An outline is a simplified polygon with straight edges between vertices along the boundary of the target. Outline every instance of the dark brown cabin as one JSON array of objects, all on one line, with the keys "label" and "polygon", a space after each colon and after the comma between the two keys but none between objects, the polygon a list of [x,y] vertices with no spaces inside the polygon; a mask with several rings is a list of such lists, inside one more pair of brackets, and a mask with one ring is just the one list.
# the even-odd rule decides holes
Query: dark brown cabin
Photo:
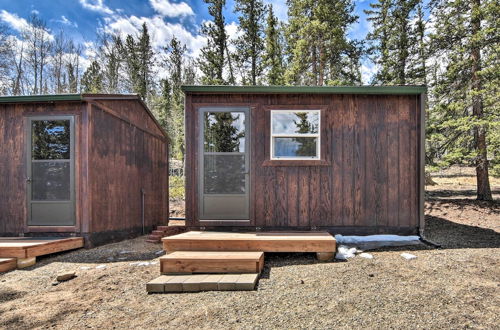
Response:
[{"label": "dark brown cabin", "polygon": [[186,97],[186,225],[192,229],[239,230],[325,230],[337,234],[370,234],[381,233],[414,234],[423,228],[424,100],[426,88],[415,86],[308,87],[248,86],[183,86]]},{"label": "dark brown cabin", "polygon": [[154,226],[166,223],[168,216],[168,138],[145,105],[137,95],[109,95],[68,94],[60,95],[0,97],[0,202],[0,236],[83,236],[87,247],[130,237],[149,230]]}]

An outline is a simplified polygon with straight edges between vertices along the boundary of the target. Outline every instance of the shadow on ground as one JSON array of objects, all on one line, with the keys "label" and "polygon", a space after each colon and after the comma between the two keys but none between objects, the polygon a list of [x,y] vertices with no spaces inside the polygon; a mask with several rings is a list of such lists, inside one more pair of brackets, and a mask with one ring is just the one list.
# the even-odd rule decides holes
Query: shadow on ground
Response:
[{"label": "shadow on ground", "polygon": [[425,235],[428,239],[441,245],[442,248],[449,249],[474,248],[500,248],[500,234],[492,229],[485,228],[457,223],[440,217],[430,216],[426,216],[426,220]]}]

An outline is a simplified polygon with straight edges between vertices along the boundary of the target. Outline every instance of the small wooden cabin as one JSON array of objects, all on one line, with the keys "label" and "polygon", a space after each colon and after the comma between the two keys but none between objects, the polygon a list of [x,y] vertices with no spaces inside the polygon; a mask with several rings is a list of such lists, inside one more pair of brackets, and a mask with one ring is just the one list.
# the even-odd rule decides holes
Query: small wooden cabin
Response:
[{"label": "small wooden cabin", "polygon": [[84,236],[86,246],[97,245],[130,237],[148,231],[154,226],[167,223],[168,216],[168,137],[138,95],[112,95],[66,94],[55,95],[0,97],[0,202],[0,236]]},{"label": "small wooden cabin", "polygon": [[192,229],[233,231],[238,230],[325,230],[337,234],[371,234],[380,233],[413,234],[423,229],[424,116],[425,87],[411,86],[309,87],[253,86],[184,86],[186,126],[186,225]]}]

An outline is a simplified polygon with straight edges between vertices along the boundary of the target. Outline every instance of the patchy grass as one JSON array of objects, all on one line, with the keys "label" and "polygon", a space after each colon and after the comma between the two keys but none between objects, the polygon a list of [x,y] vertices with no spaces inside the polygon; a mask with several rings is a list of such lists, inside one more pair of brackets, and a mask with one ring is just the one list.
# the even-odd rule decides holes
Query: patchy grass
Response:
[{"label": "patchy grass", "polygon": [[169,199],[172,200],[184,200],[185,198],[185,179],[184,177],[174,176],[170,176],[169,179]]}]

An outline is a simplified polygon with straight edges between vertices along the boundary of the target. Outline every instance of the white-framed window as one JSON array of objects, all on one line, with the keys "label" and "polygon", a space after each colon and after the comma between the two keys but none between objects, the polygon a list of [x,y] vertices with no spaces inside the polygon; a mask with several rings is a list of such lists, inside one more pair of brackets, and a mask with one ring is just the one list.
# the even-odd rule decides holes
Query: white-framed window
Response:
[{"label": "white-framed window", "polygon": [[320,110],[271,110],[271,160],[291,159],[293,160],[308,159],[320,159],[320,125],[321,119]]}]

